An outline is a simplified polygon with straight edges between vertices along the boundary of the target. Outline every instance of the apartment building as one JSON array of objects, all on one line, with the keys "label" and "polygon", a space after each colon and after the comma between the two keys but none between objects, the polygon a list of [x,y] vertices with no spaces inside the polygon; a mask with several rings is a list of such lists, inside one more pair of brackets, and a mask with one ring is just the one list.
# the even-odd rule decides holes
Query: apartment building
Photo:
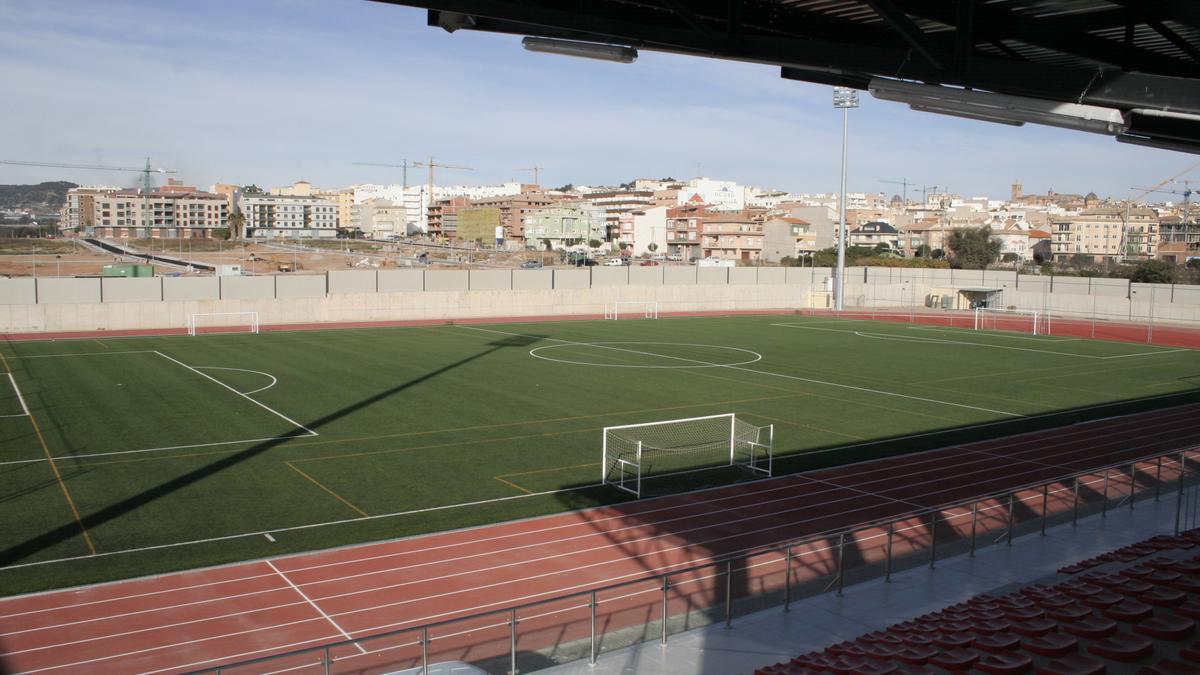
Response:
[{"label": "apartment building", "polygon": [[239,209],[245,218],[245,237],[253,238],[336,238],[338,225],[338,206],[330,201],[311,196],[291,196],[256,193],[251,194],[243,193],[238,198]]},{"label": "apartment building", "polygon": [[669,209],[666,214],[666,239],[667,249],[666,254],[670,257],[687,261],[701,258],[701,233],[706,218],[718,216],[717,212],[711,211],[698,195],[693,195],[685,205]]},{"label": "apartment building", "polygon": [[810,222],[798,218],[783,216],[776,216],[766,219],[762,226],[763,234],[761,261],[778,263],[785,257],[796,257],[818,251],[817,235]]},{"label": "apartment building", "polygon": [[606,233],[606,217],[603,210],[585,202],[566,202],[561,205],[540,209],[527,215],[522,228],[526,247],[542,249],[548,242],[551,248],[560,249],[587,243],[593,240],[603,241]]},{"label": "apartment building", "polygon": [[[497,208],[500,214],[499,225],[504,231],[504,239],[511,241],[522,241],[526,239],[524,230],[527,219],[539,211],[559,204],[562,198],[543,192],[527,192],[519,194],[470,200],[470,207],[458,209],[460,224],[466,211],[475,208]],[[604,239],[603,230],[599,238]]]},{"label": "apartment building", "polygon": [[757,261],[762,256],[764,235],[762,221],[747,211],[717,213],[704,219],[700,232],[700,247],[702,257],[745,262]]},{"label": "apartment building", "polygon": [[73,231],[80,234],[95,234],[95,200],[98,196],[102,197],[119,191],[121,188],[104,186],[81,186],[67,190],[64,205],[60,211],[60,229]]},{"label": "apartment building", "polygon": [[875,221],[866,223],[849,231],[847,235],[848,246],[854,246],[870,248],[876,248],[879,244],[883,244],[893,251],[902,249],[900,230],[887,223]]},{"label": "apartment building", "polygon": [[1096,262],[1118,258],[1148,259],[1157,255],[1159,221],[1157,213],[1149,208],[1101,207],[1083,210],[1079,215],[1052,219],[1050,224],[1052,237],[1051,249],[1055,262],[1066,262],[1077,253],[1089,256]]},{"label": "apartment building", "polygon": [[85,233],[105,237],[136,238],[210,238],[216,230],[228,227],[229,204],[223,196],[198,190],[194,187],[174,182],[147,195],[135,189],[120,190],[92,196],[92,227],[83,229]]},{"label": "apartment building", "polygon": [[610,241],[619,239],[620,227],[623,218],[628,222],[628,214],[650,208],[656,204],[654,192],[649,190],[614,190],[616,191],[589,192],[585,200],[601,208],[605,212],[606,230],[605,240]]}]

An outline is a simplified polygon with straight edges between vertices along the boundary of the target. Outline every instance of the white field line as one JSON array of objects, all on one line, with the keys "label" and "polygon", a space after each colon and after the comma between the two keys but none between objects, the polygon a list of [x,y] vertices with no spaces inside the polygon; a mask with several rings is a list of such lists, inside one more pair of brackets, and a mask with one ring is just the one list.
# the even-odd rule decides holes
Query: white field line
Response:
[{"label": "white field line", "polygon": [[287,416],[256,400],[213,377],[164,353],[154,350],[154,353],[187,369],[233,392],[248,401],[249,401],[301,429],[307,432],[311,436],[318,436],[319,434]]},{"label": "white field line", "polygon": [[[551,594],[561,594],[580,587],[571,587],[571,589],[559,589],[554,591],[536,594],[515,598],[511,598],[502,602],[494,603],[490,603],[471,608],[457,610],[454,612],[446,612],[427,617],[423,617],[398,623],[390,624],[383,626],[377,626],[361,630],[356,632],[360,633],[365,632],[375,632],[385,628],[401,625],[404,623],[415,623],[418,625],[442,618],[450,616],[456,613],[472,614],[492,607],[498,604],[505,604],[522,603],[530,601],[544,595]],[[242,631],[235,633],[225,635],[206,638],[199,640],[191,640],[186,642],[140,650],[133,652],[123,654],[111,655],[90,660],[80,663],[85,664],[91,663],[134,655],[165,648],[172,648],[186,644],[190,644],[223,637],[229,637],[262,630],[262,628],[257,628],[249,631]],[[187,664],[171,667],[178,668],[189,667],[218,660],[230,660],[236,658],[241,658],[267,650],[257,650],[259,651],[241,654],[218,657],[193,664]],[[686,563],[674,564],[637,572],[631,575],[621,575],[618,579],[645,574],[646,572],[655,573],[663,572],[682,564],[693,565],[698,563],[694,560]],[[823,547],[813,548],[801,553],[798,557],[802,558],[806,555],[832,550],[833,546],[827,546]],[[924,528],[923,523],[916,523],[918,524],[894,530],[894,533],[908,531],[906,530]],[[301,645],[310,644],[313,640],[287,645],[277,646],[270,649],[279,649],[290,648]],[[305,621],[293,622],[271,627],[271,628],[284,627],[298,623],[304,623]],[[361,609],[334,615],[339,616],[368,610]],[[860,542],[883,535],[872,535],[871,537],[867,537],[855,540]],[[418,600],[409,600],[398,603],[392,603],[384,606],[389,606],[397,604],[404,604]],[[1003,508],[998,504],[993,507],[984,507],[981,511],[988,510],[992,508]],[[1089,483],[1084,480],[1085,484],[1093,484],[1101,481],[1103,479],[1095,479]],[[1055,493],[1066,491],[1067,487],[1054,490]],[[559,572],[565,572],[578,571],[581,567],[570,570],[563,570]],[[508,583],[521,583],[522,580],[515,580]],[[593,584],[585,584],[582,586],[589,586]],[[372,609],[379,609],[380,607],[369,608]],[[68,666],[79,664],[66,664]],[[331,623],[337,624],[330,619]],[[591,567],[595,565],[588,565],[587,567]],[[469,591],[478,589],[467,589]],[[632,593],[631,596],[639,593]],[[67,667],[65,666],[55,666],[58,667]],[[1040,495],[1034,495],[1035,498]],[[965,513],[958,516],[966,515]],[[1023,497],[1021,501],[1025,501]],[[661,551],[655,553],[661,553]]]},{"label": "white field line", "polygon": [[[272,437],[253,439],[247,439],[206,443],[131,450],[115,451],[69,455],[55,455],[51,459],[58,461],[65,461],[89,458],[114,456],[176,450],[201,448],[218,446],[292,439],[308,437],[308,434],[297,436]],[[0,466],[16,465],[43,462],[47,462],[47,457],[18,460],[12,460],[0,462]]]},{"label": "white field line", "polygon": [[[348,640],[352,639],[349,633],[344,630],[334,619],[321,608],[291,580],[283,573],[269,560],[263,561],[315,611]],[[359,650],[365,653],[365,650],[359,645]]]},{"label": "white field line", "polygon": [[1007,339],[1036,341],[1046,343],[1054,343],[1080,341],[1082,338],[1047,335],[1032,336],[1024,335],[1011,335],[1005,332],[989,331],[973,331],[966,328],[960,327],[925,325],[914,325],[910,324],[905,326],[910,330],[917,330],[959,335],[968,334],[978,332],[990,336]]},{"label": "white field line", "polygon": [[1098,360],[1105,360],[1192,351],[1188,349],[1167,349],[1111,356],[1100,356],[1081,354],[1070,352],[1001,345],[972,341],[897,335],[885,333],[874,333],[849,329],[841,329],[825,328],[792,323],[771,323],[770,326],[853,334],[865,338],[889,340],[916,343],[951,344],[1056,355]]},{"label": "white field line", "polygon": [[7,415],[4,417],[30,416],[30,411],[16,382],[11,372],[8,372],[7,376],[16,395],[23,411],[23,415]]},{"label": "white field line", "polygon": [[[8,360],[25,359],[35,359],[92,356],[102,356],[131,354],[154,353],[154,350],[127,350],[123,351],[87,352],[55,354],[31,355],[23,355],[7,356]],[[90,340],[95,338],[86,338]]]},{"label": "white field line", "polygon": [[[937,404],[968,409],[1013,417],[1026,417],[1021,414],[922,397],[914,396],[839,383],[813,379],[732,365],[719,364],[688,358],[616,347],[597,343],[590,343],[552,338],[542,338],[550,341],[579,346],[592,347],[699,364],[710,367],[716,367],[822,385]],[[458,328],[513,336],[528,337],[522,334],[463,325],[457,325]]]},{"label": "white field line", "polygon": [[227,367],[197,366],[196,370],[217,370],[243,372],[256,374],[264,376],[271,380],[270,384],[248,392],[238,392],[247,396],[269,389],[277,384],[277,378],[265,372],[247,369]]}]

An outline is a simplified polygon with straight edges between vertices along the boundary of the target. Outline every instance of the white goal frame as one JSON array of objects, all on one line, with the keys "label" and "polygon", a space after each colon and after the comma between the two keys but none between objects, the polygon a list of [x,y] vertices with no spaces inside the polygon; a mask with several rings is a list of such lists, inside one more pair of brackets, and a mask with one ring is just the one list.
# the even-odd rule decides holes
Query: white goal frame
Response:
[{"label": "white goal frame", "polygon": [[[617,301],[605,306],[605,319],[618,320],[622,318],[621,311],[623,307],[632,309],[640,306],[640,311],[633,311],[631,315],[635,318],[652,319],[658,319],[658,301]],[[627,310],[625,313],[625,318],[630,318],[631,312]]]},{"label": "white goal frame", "polygon": [[[259,314],[257,311],[248,311],[244,312],[225,312],[203,313],[194,313],[189,315],[187,321],[187,331],[189,336],[195,336],[200,334],[197,317],[241,317],[248,318],[249,321],[239,321],[232,325],[240,326],[248,324],[250,333],[255,334],[260,333]],[[222,333],[243,332],[240,328],[236,330],[228,330],[216,331]]]},{"label": "white goal frame", "polygon": [[[714,420],[728,420],[728,438],[713,437],[713,443],[727,444],[729,456],[728,466],[739,465],[749,470],[769,477],[773,475],[773,457],[774,425],[756,426],[738,420],[734,412],[714,415],[605,427],[603,431],[602,454],[602,484],[611,485],[640,498],[644,464],[647,458],[659,454],[669,455],[674,450],[663,450],[645,446],[644,441],[637,440],[634,452],[619,453],[609,447],[610,432],[669,425],[677,425]],[[707,470],[703,469],[689,469],[657,475],[664,476]],[[739,436],[739,423],[743,432]],[[739,452],[747,456],[740,459]],[[754,441],[748,438],[752,433]]]},{"label": "white goal frame", "polygon": [[[1049,333],[1049,317],[1036,310],[977,307],[974,311],[974,330],[995,330],[984,325],[986,316],[995,315],[998,320],[1005,315],[1012,317],[1026,316],[1032,319],[1032,335],[1044,335]],[[1002,328],[997,330],[1006,330]]]}]

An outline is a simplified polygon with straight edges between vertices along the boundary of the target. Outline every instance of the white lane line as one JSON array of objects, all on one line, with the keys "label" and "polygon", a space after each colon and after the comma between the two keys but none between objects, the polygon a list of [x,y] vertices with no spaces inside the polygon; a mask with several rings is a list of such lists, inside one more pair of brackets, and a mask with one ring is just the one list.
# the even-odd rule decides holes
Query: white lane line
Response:
[{"label": "white lane line", "polygon": [[231,391],[245,399],[307,432],[312,436],[318,436],[319,434],[287,416],[256,400],[213,377],[193,367],[159,351],[155,350],[154,353],[187,369]]},{"label": "white lane line", "polygon": [[8,360],[23,359],[33,359],[56,358],[69,357],[92,356],[103,356],[129,354],[154,353],[154,350],[126,350],[122,351],[90,352],[54,354],[8,356]]},{"label": "white lane line", "polygon": [[[335,629],[348,640],[353,640],[350,634],[343,629],[336,621],[319,606],[269,560],[264,560],[265,564],[269,567],[298,594],[301,598],[317,612]],[[361,652],[365,653],[365,649],[357,643],[355,644]]]},{"label": "white lane line", "polygon": [[[10,371],[7,375],[13,389],[19,401],[24,414],[23,416],[30,416],[30,411],[16,382],[11,372]],[[11,415],[15,417],[19,415]]]},{"label": "white lane line", "polygon": [[[76,460],[89,458],[115,456],[177,450],[201,448],[228,445],[263,442],[281,440],[279,441],[308,437],[308,435],[272,437],[206,443],[131,450],[102,452],[98,453],[87,453],[71,455],[55,455],[51,459],[58,461]],[[45,457],[39,458],[16,460],[11,460],[0,462],[0,466],[16,465],[49,461]]]},{"label": "white lane line", "polygon": [[[604,349],[669,359],[763,375],[876,394],[897,397],[942,405],[962,408],[1019,418],[1027,416],[1021,414],[998,410],[881,390],[784,374],[732,365],[728,365],[664,354],[603,345],[551,338],[540,338],[547,340],[576,346],[597,347]],[[524,334],[480,328],[464,325],[459,325],[456,327],[464,329],[512,336],[531,337]]]},{"label": "white lane line", "polygon": [[[977,331],[987,335],[1005,339],[1039,341],[1045,343],[1073,342],[1081,340],[1081,338],[1046,335],[1033,336],[1017,335],[992,331]],[[963,332],[975,332],[963,327],[936,326],[926,325],[907,325],[908,330],[917,330],[935,332],[946,334],[962,335]]]},{"label": "white lane line", "polygon": [[243,372],[251,373],[265,376],[271,380],[270,384],[248,392],[239,392],[247,396],[269,389],[277,384],[277,378],[265,372],[254,370],[228,367],[196,366],[196,370],[217,370]]}]

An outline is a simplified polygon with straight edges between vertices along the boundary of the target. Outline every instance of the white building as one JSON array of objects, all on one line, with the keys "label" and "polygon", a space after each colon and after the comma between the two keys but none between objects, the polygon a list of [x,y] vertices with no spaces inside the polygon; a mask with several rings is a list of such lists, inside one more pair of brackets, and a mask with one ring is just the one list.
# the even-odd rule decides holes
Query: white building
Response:
[{"label": "white building", "polygon": [[746,205],[746,188],[733,181],[722,181],[699,177],[690,180],[680,188],[678,195],[678,204],[685,204],[694,196],[699,195],[700,199],[713,210],[743,210]]},{"label": "white building", "polygon": [[[427,183],[405,186],[395,184],[388,185],[366,184],[354,186],[354,204],[361,205],[372,200],[387,200],[388,206],[403,207],[405,227],[398,227],[387,233],[399,236],[428,231],[428,207],[431,202],[430,195],[433,203],[458,197],[464,197],[474,200],[504,197],[520,194],[522,190],[522,183],[509,182],[497,185],[471,186],[465,185],[443,186],[434,185],[431,194]],[[373,229],[370,214],[360,214],[358,226],[368,237]]]},{"label": "white building", "polygon": [[238,207],[245,218],[245,232],[247,237],[258,238],[336,238],[338,225],[338,205],[330,201],[313,197],[241,193],[238,198]]},{"label": "white building", "polygon": [[[665,254],[667,250],[666,227],[667,206],[660,206],[633,212],[626,232],[626,222],[622,220],[619,241],[629,244],[632,248],[632,255],[637,256],[650,253]],[[655,249],[652,253],[648,246],[652,243],[656,245]]]}]

